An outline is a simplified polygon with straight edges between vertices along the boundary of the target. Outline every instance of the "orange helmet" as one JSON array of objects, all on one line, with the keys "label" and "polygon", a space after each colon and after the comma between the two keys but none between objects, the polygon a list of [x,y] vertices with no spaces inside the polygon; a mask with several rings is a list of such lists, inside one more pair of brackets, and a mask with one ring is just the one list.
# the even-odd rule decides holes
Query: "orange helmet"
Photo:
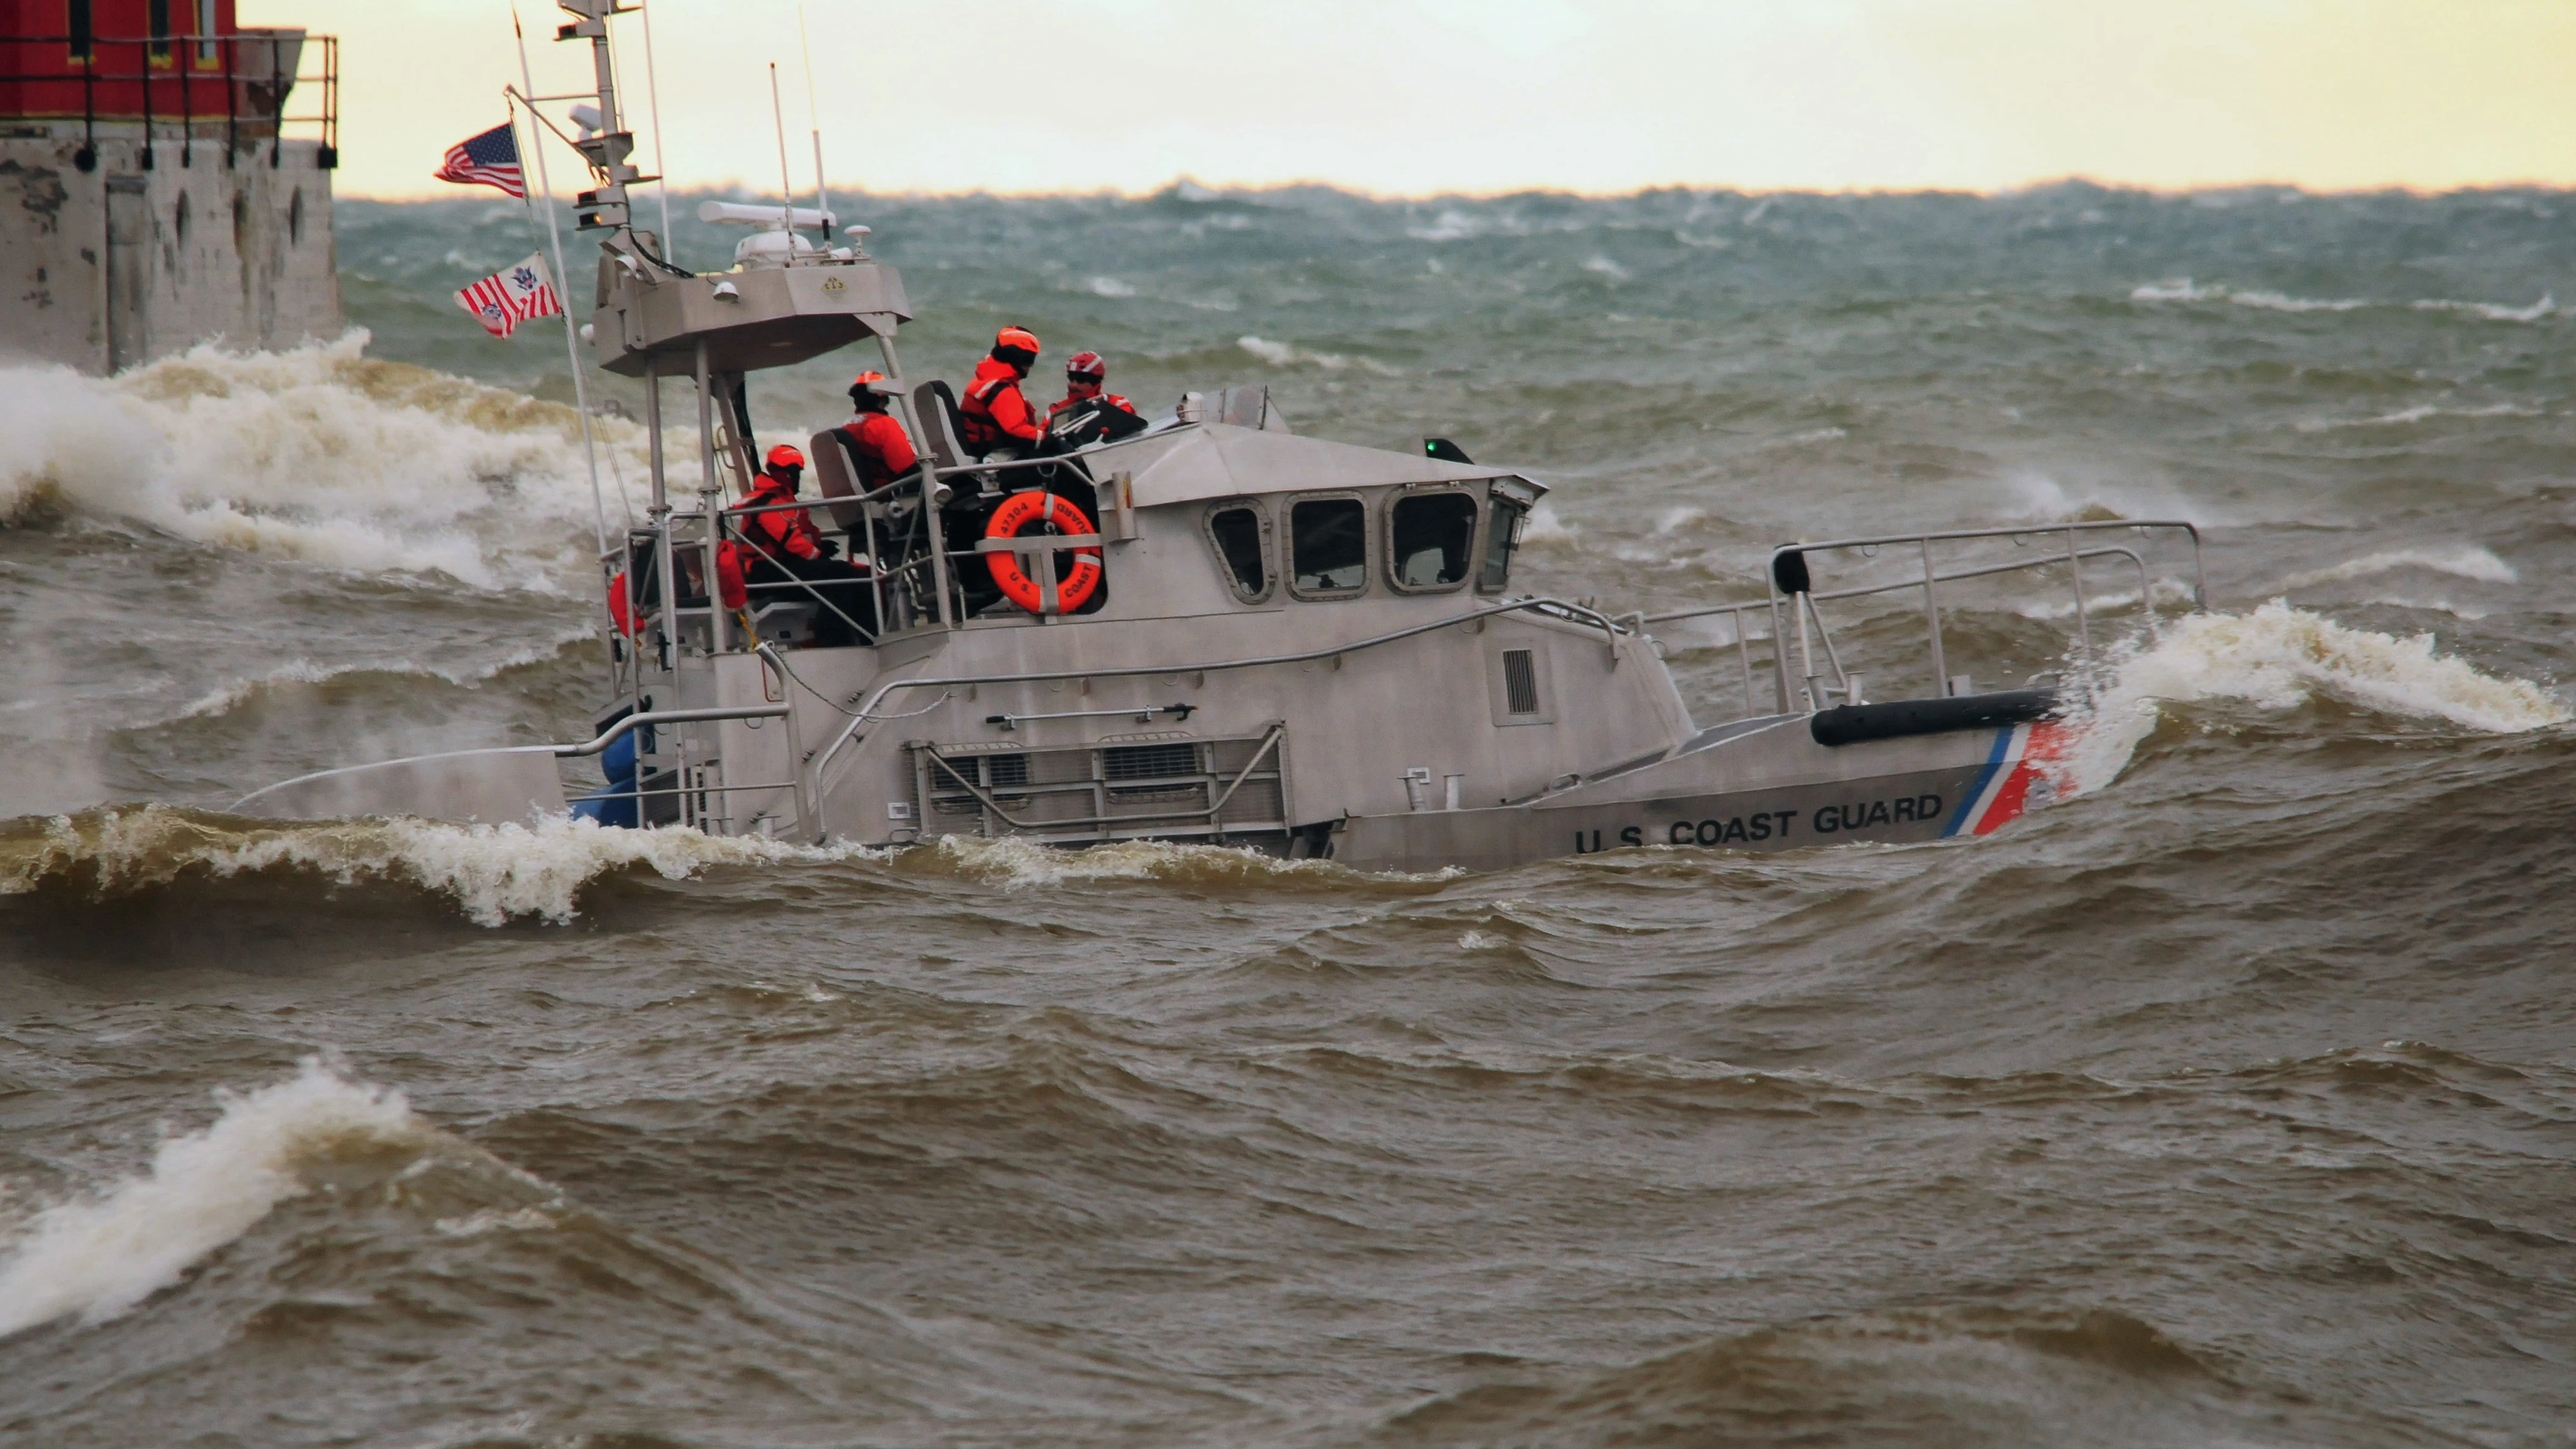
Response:
[{"label": "orange helmet", "polygon": [[855,389],[864,389],[875,383],[887,381],[884,373],[874,370],[867,370],[858,375],[851,386]]},{"label": "orange helmet", "polygon": [[1034,355],[1042,351],[1039,338],[1031,331],[1016,324],[1001,329],[996,338],[995,347],[1020,349]]},{"label": "orange helmet", "polygon": [[1085,350],[1074,355],[1064,364],[1068,379],[1097,383],[1105,378],[1106,367],[1105,360],[1098,352]]},{"label": "orange helmet", "polygon": [[781,443],[770,449],[766,456],[767,469],[774,470],[794,468],[800,470],[806,466],[805,455],[793,445]]}]

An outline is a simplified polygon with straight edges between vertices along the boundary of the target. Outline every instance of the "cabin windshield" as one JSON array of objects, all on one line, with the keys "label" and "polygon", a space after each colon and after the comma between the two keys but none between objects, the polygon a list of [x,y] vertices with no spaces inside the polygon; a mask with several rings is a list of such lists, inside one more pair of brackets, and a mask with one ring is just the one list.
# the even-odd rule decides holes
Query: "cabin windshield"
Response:
[{"label": "cabin windshield", "polygon": [[1292,582],[1297,590],[1308,593],[1353,593],[1365,587],[1367,567],[1366,509],[1358,499],[1346,498],[1301,500],[1291,508]]},{"label": "cabin windshield", "polygon": [[1467,579],[1476,519],[1476,504],[1473,496],[1459,490],[1399,498],[1391,512],[1390,559],[1396,585],[1414,590],[1460,585]]},{"label": "cabin windshield", "polygon": [[1210,515],[1208,526],[1238,593],[1248,599],[1257,599],[1268,590],[1268,579],[1261,534],[1261,515],[1249,505],[1220,508]]}]

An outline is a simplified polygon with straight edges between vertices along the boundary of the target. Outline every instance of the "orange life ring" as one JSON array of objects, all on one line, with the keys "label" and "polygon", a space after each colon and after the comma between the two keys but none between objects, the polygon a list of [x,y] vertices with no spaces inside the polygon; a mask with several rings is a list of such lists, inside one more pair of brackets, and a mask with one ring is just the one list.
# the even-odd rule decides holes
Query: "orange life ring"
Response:
[{"label": "orange life ring", "polygon": [[[1053,524],[1067,534],[1088,535],[1097,532],[1093,522],[1080,508],[1062,497],[1036,489],[1013,494],[993,514],[984,537],[989,540],[1016,538],[1032,523]],[[992,578],[1007,598],[1034,615],[1046,611],[1039,586],[1020,566],[1016,553],[995,550],[985,555]],[[1057,613],[1071,613],[1089,599],[1102,577],[1101,551],[1095,546],[1076,548],[1076,560],[1070,575],[1058,584]]]}]

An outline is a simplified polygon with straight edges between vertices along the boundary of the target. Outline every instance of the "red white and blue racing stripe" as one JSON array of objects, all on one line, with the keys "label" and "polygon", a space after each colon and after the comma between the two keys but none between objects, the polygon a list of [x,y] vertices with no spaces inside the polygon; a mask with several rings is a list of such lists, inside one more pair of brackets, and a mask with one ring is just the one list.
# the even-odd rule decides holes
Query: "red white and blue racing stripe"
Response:
[{"label": "red white and blue racing stripe", "polygon": [[2043,721],[2001,729],[1986,765],[1943,831],[1944,836],[1989,834],[2022,815],[2026,809],[2072,793],[2061,784],[2056,766],[2072,739],[2072,731],[2057,722]]}]

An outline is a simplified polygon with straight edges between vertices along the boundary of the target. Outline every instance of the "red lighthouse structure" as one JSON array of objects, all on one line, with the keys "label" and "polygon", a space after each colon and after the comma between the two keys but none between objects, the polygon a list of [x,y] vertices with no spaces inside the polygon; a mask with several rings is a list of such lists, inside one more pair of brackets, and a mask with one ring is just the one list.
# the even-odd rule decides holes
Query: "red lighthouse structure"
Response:
[{"label": "red lighthouse structure", "polygon": [[331,233],[331,173],[337,161],[337,42],[295,29],[239,27],[234,0],[0,0],[0,262],[9,285],[0,290],[0,351],[106,374],[206,341],[259,349],[338,335],[342,325]]}]

